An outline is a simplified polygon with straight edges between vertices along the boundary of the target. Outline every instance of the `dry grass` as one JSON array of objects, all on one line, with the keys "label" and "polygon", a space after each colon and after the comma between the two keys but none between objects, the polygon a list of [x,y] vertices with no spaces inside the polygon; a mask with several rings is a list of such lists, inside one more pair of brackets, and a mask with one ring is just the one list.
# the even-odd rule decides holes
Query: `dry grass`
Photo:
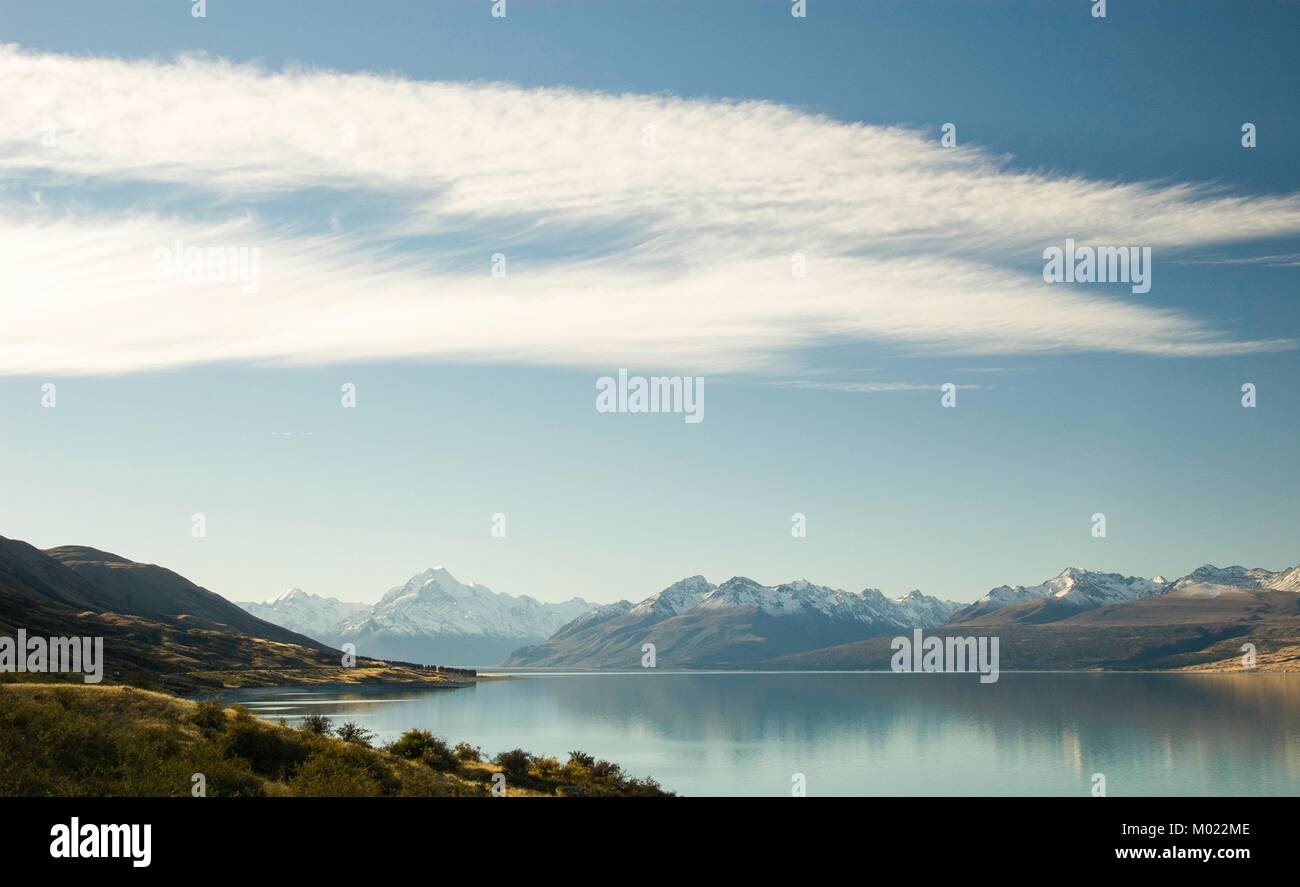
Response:
[{"label": "dry grass", "polygon": [[454,681],[450,676],[418,669],[384,663],[376,663],[347,668],[339,666],[257,668],[257,667],[226,670],[199,670],[188,672],[186,677],[201,686],[227,689],[292,685],[399,683],[443,684],[449,686],[460,686],[467,682]]}]

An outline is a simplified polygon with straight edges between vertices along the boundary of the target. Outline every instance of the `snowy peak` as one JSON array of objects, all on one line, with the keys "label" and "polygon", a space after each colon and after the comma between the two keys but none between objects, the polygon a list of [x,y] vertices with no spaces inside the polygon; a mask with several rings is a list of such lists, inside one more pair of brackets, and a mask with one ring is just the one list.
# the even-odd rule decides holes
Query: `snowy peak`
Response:
[{"label": "snowy peak", "polygon": [[715,590],[714,586],[701,576],[696,575],[679,581],[635,605],[628,612],[635,616],[654,616],[660,618],[668,618],[693,609],[700,604],[703,598]]},{"label": "snowy peak", "polygon": [[1273,590],[1296,592],[1300,592],[1300,565],[1289,569],[1274,573],[1267,583],[1267,587]]},{"label": "snowy peak", "polygon": [[766,587],[746,577],[733,577],[715,588],[699,602],[700,608],[705,609],[745,606],[755,606],[764,611],[781,608],[778,598],[779,592],[774,588]]},{"label": "snowy peak", "polygon": [[284,592],[280,595],[268,602],[269,605],[274,605],[283,602],[287,602],[305,598],[312,598],[316,596],[309,595],[300,588],[294,587]]},{"label": "snowy peak", "polygon": [[467,599],[480,597],[484,594],[491,595],[490,589],[476,584],[465,585],[458,580],[447,570],[440,565],[427,569],[411,577],[404,585],[395,587],[386,592],[378,606],[383,607],[403,598],[415,596],[440,597],[455,599]]},{"label": "snowy peak", "polygon": [[655,644],[660,664],[733,667],[758,662],[775,655],[855,642],[874,636],[938,627],[962,606],[923,595],[918,590],[892,601],[876,589],[849,592],[800,579],[769,586],[740,575],[714,586],[698,575],[674,584],[634,605],[624,601],[578,617],[541,645],[515,650],[507,664],[596,667],[624,667],[640,661],[644,641]]},{"label": "snowy peak", "polygon": [[497,593],[482,585],[462,583],[442,566],[435,566],[413,576],[403,585],[390,589],[374,607],[339,626],[340,636],[391,636],[409,638],[428,636],[487,636],[525,640],[544,638],[575,617],[592,609],[596,606],[579,598],[556,604],[545,604],[531,597]]},{"label": "snowy peak", "polygon": [[1237,565],[1221,568],[1208,564],[1198,568],[1184,578],[1202,583],[1238,587],[1262,587],[1277,574],[1258,568],[1250,569]]},{"label": "snowy peak", "polygon": [[1050,599],[1083,609],[1136,600],[1168,591],[1170,587],[1161,576],[1151,579],[1091,571],[1070,566],[1054,577],[1034,586],[1000,586],[992,589],[974,604],[984,612],[1041,599]]},{"label": "snowy peak", "polygon": [[1162,593],[1167,590],[1164,579],[1148,579],[1137,577],[1126,577],[1120,574],[1095,572],[1071,567],[1050,581],[1058,588],[1054,596],[1058,599],[1094,605],[1123,602]]},{"label": "snowy peak", "polygon": [[791,615],[813,609],[822,609],[818,605],[832,599],[835,595],[844,593],[813,585],[805,580],[797,580],[777,586],[764,586],[746,577],[735,577],[723,583],[701,600],[699,605],[701,609],[712,610],[734,607],[754,607],[765,614],[777,616]]},{"label": "snowy peak", "polygon": [[893,604],[910,623],[919,627],[930,627],[943,624],[956,612],[966,605],[943,600],[923,594],[920,590],[914,590],[896,599]]},{"label": "snowy peak", "polygon": [[240,603],[242,608],[260,618],[332,645],[365,639],[369,650],[383,651],[383,638],[419,639],[490,638],[524,641],[542,640],[571,620],[596,606],[577,597],[563,603],[547,604],[530,597],[495,593],[482,585],[462,583],[441,565],[427,569],[386,592],[378,604],[372,605],[322,597],[294,588],[265,603]]},{"label": "snowy peak", "polygon": [[625,601],[602,606],[579,615],[556,633],[554,639],[564,639],[625,616],[642,625],[660,623],[691,612],[709,613],[738,608],[753,608],[762,614],[775,617],[805,616],[847,623],[904,628],[929,628],[943,624],[962,604],[940,600],[915,591],[896,600],[889,600],[879,590],[870,588],[854,593],[814,584],[803,578],[773,586],[765,586],[747,577],[736,576],[715,587],[702,576],[692,576],[673,584],[636,604]]},{"label": "snowy peak", "polygon": [[631,614],[642,615],[654,614],[667,618],[693,610],[714,611],[751,606],[767,616],[783,617],[800,615],[825,617],[833,620],[912,627],[932,627],[943,623],[961,605],[926,596],[917,591],[895,601],[888,600],[879,590],[870,588],[854,593],[815,584],[803,578],[773,586],[766,586],[746,577],[734,577],[715,587],[699,576],[684,580],[645,600],[631,609]]},{"label": "snowy peak", "polygon": [[1185,594],[1200,594],[1214,596],[1233,589],[1252,589],[1300,592],[1300,565],[1276,572],[1260,568],[1247,568],[1237,565],[1221,568],[1208,564],[1201,567],[1174,583],[1174,589]]},{"label": "snowy peak", "polygon": [[264,603],[248,602],[237,603],[241,608],[264,620],[331,645],[336,641],[335,631],[338,625],[355,615],[369,609],[368,605],[341,601],[308,593],[295,587]]}]

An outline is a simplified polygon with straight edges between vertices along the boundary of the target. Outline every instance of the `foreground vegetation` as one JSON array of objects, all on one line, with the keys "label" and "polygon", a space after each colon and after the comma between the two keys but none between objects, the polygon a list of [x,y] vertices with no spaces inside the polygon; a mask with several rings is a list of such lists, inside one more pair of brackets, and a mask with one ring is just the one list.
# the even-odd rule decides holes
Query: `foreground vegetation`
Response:
[{"label": "foreground vegetation", "polygon": [[198,703],[155,692],[118,686],[14,683],[0,685],[0,796],[191,796],[201,773],[206,796],[361,796],[484,797],[504,792],[507,796],[669,796],[654,780],[626,777],[617,765],[574,751],[565,762],[515,749],[486,760],[481,750],[464,742],[454,746],[427,731],[411,730],[384,748],[372,747],[373,736],[355,724],[336,725],[316,715],[295,729],[256,718],[240,707],[226,708],[216,701]]}]

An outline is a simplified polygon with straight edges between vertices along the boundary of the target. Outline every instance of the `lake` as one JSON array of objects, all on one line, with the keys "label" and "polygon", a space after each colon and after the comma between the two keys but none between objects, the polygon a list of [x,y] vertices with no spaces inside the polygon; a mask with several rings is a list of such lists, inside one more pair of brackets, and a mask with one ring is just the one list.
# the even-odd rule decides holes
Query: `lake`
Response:
[{"label": "lake", "polygon": [[980,684],[974,675],[864,673],[643,672],[632,673],[548,673],[485,681],[466,689],[347,686],[252,689],[225,693],[226,703],[244,702],[256,715],[293,723],[307,713],[322,713],[336,722],[357,721],[388,742],[410,727],[427,729],[453,742],[467,740],[491,754],[516,747],[565,759],[574,748],[616,762],[630,775],[655,777],[665,788],[687,795],[789,795],[795,774],[803,774],[808,795],[1089,795],[1094,773],[1104,773],[1107,795],[1300,795],[1300,674],[1228,674],[1006,673],[994,684]]}]

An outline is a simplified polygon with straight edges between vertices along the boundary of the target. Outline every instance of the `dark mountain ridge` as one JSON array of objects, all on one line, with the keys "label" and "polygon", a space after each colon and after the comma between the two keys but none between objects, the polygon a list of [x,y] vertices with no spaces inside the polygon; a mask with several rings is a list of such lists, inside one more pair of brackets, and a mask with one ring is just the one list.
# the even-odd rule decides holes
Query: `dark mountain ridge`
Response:
[{"label": "dark mountain ridge", "polygon": [[[0,636],[16,637],[21,629],[29,637],[103,637],[103,679],[163,689],[186,690],[236,683],[309,683],[324,680],[351,681],[387,677],[399,680],[426,680],[424,673],[359,658],[356,668],[342,668],[342,653],[314,640],[254,617],[233,603],[167,569],[83,546],[64,546],[43,552],[24,542],[0,537]],[[42,680],[79,680],[79,675],[41,675]]]}]

